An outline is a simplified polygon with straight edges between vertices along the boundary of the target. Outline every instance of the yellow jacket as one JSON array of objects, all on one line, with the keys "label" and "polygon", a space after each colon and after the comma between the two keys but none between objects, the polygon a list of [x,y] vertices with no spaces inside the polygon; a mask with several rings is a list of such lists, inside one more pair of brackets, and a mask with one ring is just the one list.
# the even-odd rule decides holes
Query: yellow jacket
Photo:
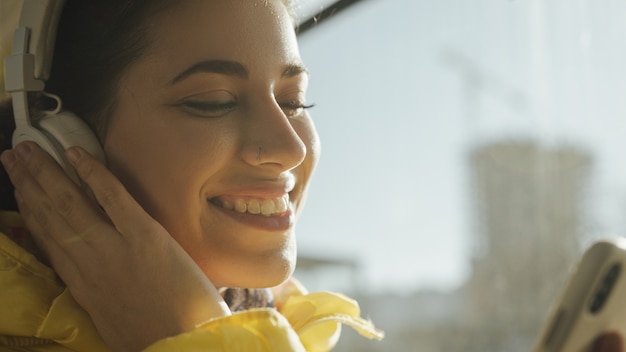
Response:
[{"label": "yellow jacket", "polygon": [[[23,227],[18,213],[0,212],[0,351],[65,352],[71,351],[104,352],[109,350],[99,336],[89,316],[76,302],[51,269],[14,241]],[[276,298],[277,308],[265,308],[242,311],[227,317],[213,319],[186,333],[158,341],[143,352],[240,351],[328,351],[334,346],[339,336],[341,323],[351,326],[365,337],[380,339],[384,335],[369,322],[361,319],[358,304],[345,296],[328,292],[307,293],[297,285],[293,285],[285,292]],[[4,235],[9,233],[13,240]]]}]

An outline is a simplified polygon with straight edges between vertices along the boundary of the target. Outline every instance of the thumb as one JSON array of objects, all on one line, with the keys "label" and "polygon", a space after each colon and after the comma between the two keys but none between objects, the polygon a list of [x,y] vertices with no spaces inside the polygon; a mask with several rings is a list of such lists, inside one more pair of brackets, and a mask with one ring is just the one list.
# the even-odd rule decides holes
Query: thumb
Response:
[{"label": "thumb", "polygon": [[620,333],[614,332],[610,332],[600,336],[595,342],[594,345],[593,352],[624,352],[624,343],[623,338]]}]

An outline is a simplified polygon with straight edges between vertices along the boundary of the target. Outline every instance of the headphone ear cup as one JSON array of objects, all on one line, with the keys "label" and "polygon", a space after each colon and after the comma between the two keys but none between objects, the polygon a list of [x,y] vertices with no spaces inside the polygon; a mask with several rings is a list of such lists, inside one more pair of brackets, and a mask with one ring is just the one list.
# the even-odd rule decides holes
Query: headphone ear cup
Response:
[{"label": "headphone ear cup", "polygon": [[13,146],[23,141],[32,141],[36,143],[53,157],[61,166],[64,170],[79,186],[81,183],[73,168],[65,156],[65,150],[73,146],[80,146],[93,156],[105,164],[105,154],[95,134],[88,125],[74,114],[68,111],[62,111],[57,113],[44,112],[32,119],[37,126],[28,128],[25,130],[20,129],[16,130],[13,136]]}]

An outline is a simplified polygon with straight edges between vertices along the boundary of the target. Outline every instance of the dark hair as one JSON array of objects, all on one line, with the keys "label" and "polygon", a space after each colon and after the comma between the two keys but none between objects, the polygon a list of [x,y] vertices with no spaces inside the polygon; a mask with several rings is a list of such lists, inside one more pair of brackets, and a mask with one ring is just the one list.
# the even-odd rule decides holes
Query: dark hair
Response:
[{"label": "dark hair", "polygon": [[[119,80],[126,68],[142,55],[145,49],[150,46],[150,39],[147,33],[147,19],[181,2],[176,0],[67,0],[59,22],[50,77],[46,83],[45,90],[60,97],[63,103],[63,108],[73,112],[87,122],[101,140],[105,136],[109,119],[116,106],[116,96]],[[0,102],[0,152],[11,148],[11,137],[15,128],[10,101]],[[12,186],[4,169],[0,167],[0,209],[16,210]],[[42,109],[50,109],[52,101],[39,93],[31,93],[29,97],[32,113]],[[283,0],[293,18],[293,0]]]},{"label": "dark hair", "polygon": [[152,14],[176,2],[163,0],[117,0],[95,1],[74,0],[68,2],[60,19],[50,79],[46,82],[46,90],[61,97],[64,108],[75,113],[86,121],[101,139],[106,132],[108,117],[114,109],[116,102],[116,87],[120,77],[126,68],[143,53],[144,49],[149,46],[149,40],[144,27],[145,20]]},{"label": "dark hair", "polygon": [[[168,0],[67,0],[59,22],[50,77],[47,81],[45,90],[60,97],[63,102],[63,108],[72,111],[85,120],[101,139],[106,132],[108,117],[116,107],[116,87],[123,72],[135,59],[139,57],[150,43],[144,26],[146,19],[176,2]],[[12,134],[15,128],[10,99],[0,103],[0,151],[10,149]],[[0,209],[16,210],[13,187],[5,171],[0,169]],[[51,100],[39,93],[29,93],[31,115],[42,109],[50,109]]]},{"label": "dark hair", "polygon": [[[0,152],[12,148],[12,135],[15,128],[15,122],[13,116],[12,105],[10,100],[0,100]],[[7,210],[17,210],[17,207],[14,196],[14,189],[4,168],[0,168],[0,209]]]}]

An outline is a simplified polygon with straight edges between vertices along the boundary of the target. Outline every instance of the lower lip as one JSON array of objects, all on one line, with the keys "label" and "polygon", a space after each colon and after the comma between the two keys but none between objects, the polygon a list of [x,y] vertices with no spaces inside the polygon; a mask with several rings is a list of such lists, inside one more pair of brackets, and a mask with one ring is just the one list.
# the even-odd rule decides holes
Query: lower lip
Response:
[{"label": "lower lip", "polygon": [[289,210],[284,214],[272,216],[266,216],[259,214],[258,215],[247,213],[241,213],[233,210],[229,210],[215,205],[208,201],[209,205],[214,207],[227,216],[236,221],[250,227],[260,230],[271,232],[283,232],[289,230],[292,226],[294,221],[293,217],[293,213]]}]

